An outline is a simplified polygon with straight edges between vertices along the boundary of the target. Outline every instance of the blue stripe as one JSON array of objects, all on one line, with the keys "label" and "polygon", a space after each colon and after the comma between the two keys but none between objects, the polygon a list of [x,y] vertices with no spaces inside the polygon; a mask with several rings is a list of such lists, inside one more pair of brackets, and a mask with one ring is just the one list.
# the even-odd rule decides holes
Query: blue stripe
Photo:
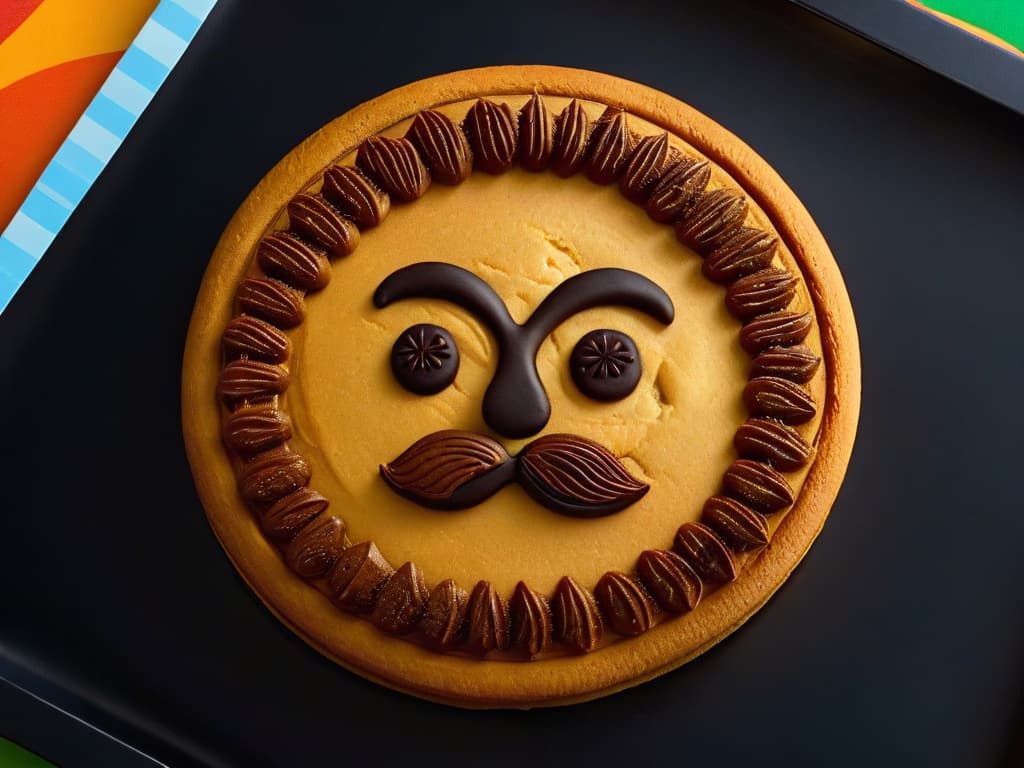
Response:
[{"label": "blue stripe", "polygon": [[201,21],[172,0],[163,0],[154,11],[150,17],[183,39],[190,40],[194,36],[200,25]]},{"label": "blue stripe", "polygon": [[72,140],[66,140],[53,159],[82,177],[89,179],[96,179],[104,166],[103,162]]},{"label": "blue stripe", "polygon": [[0,237],[0,313],[6,307],[37,262],[26,252],[12,243],[4,237]]},{"label": "blue stripe", "polygon": [[79,203],[91,184],[91,180],[83,179],[58,163],[52,161],[40,178],[40,182],[51,188],[70,202],[75,205]]},{"label": "blue stripe", "polygon": [[193,15],[203,20],[215,4],[217,0],[175,0],[175,2]]},{"label": "blue stripe", "polygon": [[55,232],[59,231],[70,215],[69,210],[37,189],[33,189],[23,204],[21,210],[26,215],[50,231]]},{"label": "blue stripe", "polygon": [[167,67],[149,55],[135,47],[131,47],[126,52],[116,67],[118,69],[144,86],[149,90],[155,92],[165,78],[169,71]]},{"label": "blue stripe", "polygon": [[135,121],[135,117],[129,112],[102,94],[98,94],[86,111],[85,114],[117,136],[122,139],[127,135]]},{"label": "blue stripe", "polygon": [[141,114],[148,105],[154,94],[136,81],[117,69],[113,69],[109,75],[100,92],[127,111],[137,116]]}]

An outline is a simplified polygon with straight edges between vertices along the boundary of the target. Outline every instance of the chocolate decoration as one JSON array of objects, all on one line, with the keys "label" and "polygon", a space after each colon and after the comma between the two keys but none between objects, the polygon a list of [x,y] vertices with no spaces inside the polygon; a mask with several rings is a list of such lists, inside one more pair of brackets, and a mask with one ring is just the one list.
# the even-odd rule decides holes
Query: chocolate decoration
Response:
[{"label": "chocolate decoration", "polygon": [[582,168],[585,160],[591,131],[590,119],[578,100],[573,99],[556,118],[550,169],[560,177],[571,177]]},{"label": "chocolate decoration", "polygon": [[322,197],[301,192],[288,203],[287,210],[291,230],[324,249],[330,258],[340,258],[351,254],[358,245],[360,234],[358,228]]},{"label": "chocolate decoration", "polygon": [[277,541],[290,541],[304,527],[328,508],[330,502],[319,493],[306,487],[302,487],[275,502],[261,517],[262,528],[268,537]]},{"label": "chocolate decoration", "polygon": [[619,188],[623,195],[632,202],[639,203],[645,202],[666,170],[670,161],[668,133],[644,137],[639,141],[625,165],[619,181]]},{"label": "chocolate decoration", "polygon": [[246,358],[268,363],[282,363],[289,357],[291,346],[288,337],[271,324],[257,318],[243,315],[235,318],[228,323],[222,336],[222,349],[227,358]]},{"label": "chocolate decoration", "polygon": [[489,582],[481,580],[475,587],[469,599],[467,610],[468,627],[467,636],[467,646],[473,653],[484,654],[493,650],[506,650],[510,644],[508,607],[504,599],[492,586]]},{"label": "chocolate decoration", "polygon": [[774,376],[800,384],[809,382],[820,366],[821,358],[805,345],[795,345],[790,347],[770,347],[756,356],[752,362],[750,373],[751,377]]},{"label": "chocolate decoration", "polygon": [[537,172],[547,169],[553,150],[553,122],[550,112],[539,94],[535,93],[521,110],[518,117],[519,137],[519,154],[521,166],[528,171]]},{"label": "chocolate decoration", "polygon": [[778,243],[778,238],[760,229],[747,227],[740,227],[733,232],[707,255],[702,265],[702,274],[709,280],[716,283],[727,284],[745,275],[760,271],[771,265]]},{"label": "chocolate decoration", "polygon": [[677,532],[673,549],[693,568],[703,583],[720,584],[736,579],[736,571],[730,555],[724,544],[711,529],[700,523],[683,523]]},{"label": "chocolate decoration", "polygon": [[381,465],[380,474],[393,490],[418,504],[430,508],[452,510],[476,506],[515,480],[539,503],[556,512],[572,516],[592,517],[606,515],[623,509],[643,497],[650,487],[633,478],[616,457],[594,441],[570,435],[549,435],[529,443],[516,458],[510,458],[501,445],[486,436],[460,430],[445,430],[421,438],[391,463]]},{"label": "chocolate decoration", "polygon": [[783,311],[763,315],[751,320],[744,325],[740,333],[740,344],[748,354],[755,355],[770,347],[779,346],[785,347],[794,345],[803,341],[809,333],[813,321],[809,312],[800,313]]},{"label": "chocolate decoration", "polygon": [[328,514],[322,514],[298,532],[285,551],[285,559],[289,567],[300,576],[307,579],[319,577],[327,572],[346,548],[346,525],[339,517]]},{"label": "chocolate decoration", "polygon": [[603,625],[594,596],[569,576],[565,576],[558,583],[552,602],[555,638],[577,653],[587,653],[599,647],[603,633]]},{"label": "chocolate decoration", "polygon": [[309,465],[302,456],[289,450],[285,445],[259,454],[243,465],[239,486],[242,497],[250,504],[270,504],[291,493],[308,483],[312,472]]},{"label": "chocolate decoration", "polygon": [[783,269],[770,268],[739,278],[727,288],[725,301],[728,311],[740,319],[745,319],[766,313],[785,309],[795,297],[797,280],[793,274]]},{"label": "chocolate decoration", "polygon": [[262,239],[257,247],[256,256],[258,264],[267,275],[278,279],[296,288],[311,292],[322,289],[329,283],[331,276],[331,267],[324,254],[313,248],[295,235],[288,232],[275,232]]},{"label": "chocolate decoration", "polygon": [[515,323],[502,300],[485,281],[463,268],[438,262],[420,262],[395,271],[380,284],[374,294],[374,305],[381,309],[396,301],[411,298],[437,298],[455,303],[473,314],[489,328],[496,338],[499,354],[496,371],[483,400],[483,415],[488,425],[501,434],[513,438],[529,437],[543,429],[550,415],[550,403],[537,373],[535,359],[542,342],[559,324],[576,313],[596,306],[619,305],[643,311],[666,326],[674,319],[674,308],[670,297],[659,286],[636,272],[613,268],[592,270],[572,276],[553,289],[522,326]]},{"label": "chocolate decoration", "polygon": [[660,223],[667,223],[677,220],[685,214],[703,192],[709,182],[711,171],[709,161],[699,160],[679,155],[669,169],[656,184],[645,205],[645,210],[651,219]]},{"label": "chocolate decoration", "polygon": [[816,407],[813,397],[805,390],[797,384],[782,378],[769,376],[751,378],[744,390],[743,398],[748,410],[754,415],[765,416],[777,419],[785,424],[796,425],[809,421],[816,414]]},{"label": "chocolate decoration", "polygon": [[542,437],[526,446],[518,457],[518,480],[530,496],[539,503],[561,514],[583,517],[597,517],[619,511],[639,500],[648,492],[650,486],[633,478],[619,460],[609,451],[594,441],[572,435],[555,434]]},{"label": "chocolate decoration", "polygon": [[429,595],[422,573],[414,563],[406,562],[396,572],[380,591],[373,609],[370,619],[377,627],[392,634],[402,635],[412,631],[424,611]]},{"label": "chocolate decoration", "polygon": [[702,595],[702,583],[693,568],[675,552],[660,550],[649,550],[642,553],[638,559],[637,568],[640,578],[662,609],[671,613],[679,614],[695,609]]},{"label": "chocolate decoration", "polygon": [[572,351],[570,358],[570,373],[576,385],[584,395],[600,401],[614,401],[624,398],[634,390],[639,382],[642,371],[636,344],[628,335],[614,330],[601,329],[592,331],[581,338]]},{"label": "chocolate decoration", "polygon": [[230,362],[222,369],[218,380],[217,394],[226,405],[232,407],[247,403],[262,402],[282,393],[287,389],[289,381],[288,372],[279,366],[248,359],[238,359]]},{"label": "chocolate decoration", "polygon": [[764,463],[747,459],[738,459],[731,464],[723,478],[723,483],[728,492],[761,513],[768,514],[775,512],[793,503],[792,490],[785,478],[776,470]]},{"label": "chocolate decoration", "polygon": [[406,329],[395,342],[391,350],[390,363],[393,374],[402,387],[417,394],[430,395],[442,391],[453,382],[458,372],[460,361],[459,353],[453,337],[446,329],[432,324],[419,324]]},{"label": "chocolate decoration", "polygon": [[336,561],[328,576],[328,588],[336,603],[346,610],[359,613],[367,613],[372,610],[380,590],[394,574],[394,570],[371,540],[354,545],[343,551]]},{"label": "chocolate decoration", "polygon": [[675,226],[677,238],[682,242],[702,254],[707,252],[728,239],[731,234],[742,226],[747,212],[747,204],[744,197],[726,188],[700,194]]},{"label": "chocolate decoration", "polygon": [[292,328],[302,323],[305,316],[304,298],[301,292],[279,281],[267,278],[249,277],[240,283],[236,292],[236,299],[239,310],[243,313],[258,317],[282,329]]},{"label": "chocolate decoration", "polygon": [[276,446],[291,438],[292,432],[289,418],[272,406],[261,405],[237,410],[225,421],[222,433],[224,442],[233,450],[241,456],[248,456]]},{"label": "chocolate decoration", "polygon": [[521,580],[516,587],[510,605],[512,647],[527,652],[529,657],[533,658],[547,651],[551,647],[553,630],[550,605],[545,597],[531,589]]},{"label": "chocolate decoration", "polygon": [[424,110],[417,114],[406,136],[417,149],[429,169],[433,179],[447,185],[456,185],[467,179],[473,169],[473,155],[463,130],[444,114],[433,110]]},{"label": "chocolate decoration", "polygon": [[753,511],[738,501],[725,496],[713,496],[708,499],[703,507],[701,521],[719,535],[723,541],[736,551],[746,551],[758,549],[768,544],[770,534],[765,518],[760,514]]},{"label": "chocolate decoration", "polygon": [[510,169],[516,161],[518,122],[511,108],[506,104],[499,105],[481,97],[469,110],[463,123],[465,131],[473,151],[475,167],[491,174],[500,174]]},{"label": "chocolate decoration", "polygon": [[356,159],[356,165],[379,184],[390,195],[400,202],[410,202],[422,196],[430,186],[431,179],[430,174],[413,145],[408,139],[371,136],[360,145]]},{"label": "chocolate decoration", "polygon": [[767,460],[772,466],[782,471],[794,471],[806,465],[811,455],[811,448],[801,435],[794,428],[774,420],[762,417],[752,417],[739,427],[735,435],[734,444],[741,457]]},{"label": "chocolate decoration", "polygon": [[346,216],[352,219],[360,229],[370,228],[381,223],[390,209],[390,197],[358,168],[347,166],[332,166],[325,171],[321,194],[332,203]]},{"label": "chocolate decoration", "polygon": [[616,180],[623,171],[634,147],[634,139],[628,128],[625,112],[620,108],[609,106],[598,120],[591,136],[589,154],[586,163],[586,174],[593,182],[607,184]]},{"label": "chocolate decoration", "polygon": [[622,573],[609,571],[603,575],[594,590],[595,598],[598,605],[613,631],[623,636],[636,636],[645,632],[653,625],[656,609],[654,603],[637,580],[631,576]]},{"label": "chocolate decoration", "polygon": [[420,628],[426,637],[437,646],[443,649],[453,648],[463,640],[467,628],[465,619],[468,602],[468,595],[453,579],[446,579],[434,587],[431,591],[420,622]]}]

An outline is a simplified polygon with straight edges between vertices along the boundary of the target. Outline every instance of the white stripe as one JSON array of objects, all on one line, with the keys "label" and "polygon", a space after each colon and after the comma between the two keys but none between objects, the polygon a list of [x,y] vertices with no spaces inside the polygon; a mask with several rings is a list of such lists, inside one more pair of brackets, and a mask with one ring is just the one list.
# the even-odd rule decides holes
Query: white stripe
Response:
[{"label": "white stripe", "polygon": [[217,1],[215,0],[174,0],[177,4],[201,20],[203,21]]},{"label": "white stripe", "polygon": [[73,210],[76,206],[63,196],[47,185],[41,182],[37,182],[35,188],[56,202],[69,210]]},{"label": "white stripe", "polygon": [[140,115],[148,105],[154,94],[148,89],[116,68],[110,74],[100,91],[105,96],[135,116]]},{"label": "white stripe", "polygon": [[137,47],[170,69],[178,62],[188,43],[155,21],[150,19],[145,24],[133,42],[133,47]]},{"label": "white stripe", "polygon": [[3,235],[11,242],[29,254],[39,259],[56,236],[20,211],[14,216]]},{"label": "white stripe", "polygon": [[105,163],[111,158],[121,143],[121,139],[88,116],[83,116],[69,135],[71,139]]}]

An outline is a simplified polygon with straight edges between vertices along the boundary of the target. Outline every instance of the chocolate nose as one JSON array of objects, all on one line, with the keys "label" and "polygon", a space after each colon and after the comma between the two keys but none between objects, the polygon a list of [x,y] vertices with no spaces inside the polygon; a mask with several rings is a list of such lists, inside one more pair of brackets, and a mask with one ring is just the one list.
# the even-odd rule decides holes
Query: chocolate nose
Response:
[{"label": "chocolate nose", "polygon": [[483,400],[483,416],[489,426],[504,437],[513,438],[525,438],[540,432],[550,417],[551,407],[536,370],[532,355],[503,354],[499,359],[495,374]]}]

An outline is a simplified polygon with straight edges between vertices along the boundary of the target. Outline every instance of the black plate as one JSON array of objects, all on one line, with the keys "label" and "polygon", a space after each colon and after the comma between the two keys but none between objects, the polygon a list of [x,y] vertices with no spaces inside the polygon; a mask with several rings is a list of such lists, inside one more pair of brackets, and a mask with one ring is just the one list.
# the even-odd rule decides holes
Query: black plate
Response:
[{"label": "black plate", "polygon": [[[1020,514],[1021,350],[1018,310],[1024,282],[1019,219],[1024,208],[1024,119],[1002,107],[787,3],[732,0],[677,8],[671,3],[535,2],[439,9],[438,4],[322,3],[321,7],[221,0],[189,52],[0,321],[0,402],[5,403],[0,646],[4,673],[140,750],[172,765],[398,764],[427,753],[451,764],[637,764],[836,766],[893,765],[964,766],[1019,765],[1024,635],[1024,515]],[[814,215],[843,269],[858,318],[864,363],[864,401],[858,442],[846,483],[823,534],[785,588],[748,625],[699,660],[636,689],[572,708],[529,712],[465,712],[390,692],[343,670],[307,647],[270,614],[240,580],[210,532],[185,460],[179,414],[180,363],[189,316],[206,262],[222,229],[249,190],[282,155],[328,120],[381,91],[430,75],[481,64],[558,63],[605,71],[653,85],[697,107],[742,137],[780,171]],[[68,766],[97,762],[63,741],[61,719],[24,729],[5,698],[4,732]]]}]

